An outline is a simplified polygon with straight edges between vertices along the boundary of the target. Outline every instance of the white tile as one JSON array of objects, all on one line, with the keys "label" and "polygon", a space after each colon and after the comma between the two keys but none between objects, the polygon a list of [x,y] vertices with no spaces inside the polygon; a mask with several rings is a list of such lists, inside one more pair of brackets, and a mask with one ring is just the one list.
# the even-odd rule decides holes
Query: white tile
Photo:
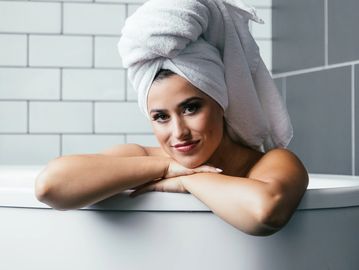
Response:
[{"label": "white tile", "polygon": [[98,153],[115,145],[121,144],[125,144],[125,135],[62,135],[62,155],[73,154],[83,154]]},{"label": "white tile", "polygon": [[26,132],[27,130],[27,106],[26,102],[12,102],[0,101],[0,132]]},{"label": "white tile", "polygon": [[159,145],[159,144],[155,136],[153,135],[133,135],[129,134],[125,137],[127,137],[127,143],[133,143],[138,144],[144,146],[158,147]]},{"label": "white tile", "polygon": [[59,140],[59,135],[0,135],[0,164],[7,165],[42,165],[47,164],[48,161],[57,157],[60,155]]},{"label": "white tile", "polygon": [[130,16],[142,5],[140,4],[132,4],[128,5],[128,16]]},{"label": "white tile", "polygon": [[30,102],[29,118],[30,132],[33,133],[39,132],[44,133],[72,133],[81,132],[88,133],[92,132],[92,104],[88,102]]},{"label": "white tile", "polygon": [[127,77],[127,89],[126,87],[127,95],[127,100],[132,101],[137,101],[138,97],[137,99],[137,93],[134,89],[131,83]]},{"label": "white tile", "polygon": [[257,9],[257,13],[260,18],[264,20],[264,24],[260,24],[255,22],[252,23],[252,35],[256,38],[266,38],[270,39],[272,36],[272,21],[271,16],[272,14],[271,9],[264,8],[266,9]]},{"label": "white tile", "polygon": [[95,67],[123,67],[122,60],[119,53],[117,48],[117,44],[119,40],[119,37],[95,37]]},{"label": "white tile", "polygon": [[100,2],[98,3],[104,2],[111,3],[115,3],[132,4],[140,4],[146,2],[146,0],[95,0],[95,2]]},{"label": "white tile", "polygon": [[69,34],[69,33],[84,34],[100,34],[119,35],[124,24],[126,16],[126,10],[125,5],[113,4],[86,4],[78,3],[68,4],[64,3],[64,33]]},{"label": "white tile", "polygon": [[1,35],[0,36],[0,65],[20,65],[25,66],[27,63],[27,42],[26,35],[9,35],[3,34]]},{"label": "white tile", "polygon": [[15,68],[0,68],[0,98],[3,99],[59,99],[60,95],[60,71],[57,69]]},{"label": "white tile", "polygon": [[92,64],[92,37],[68,36],[54,36],[32,35],[29,42],[30,52],[30,66],[63,67],[90,67]]},{"label": "white tile", "polygon": [[257,43],[260,49],[260,54],[262,58],[268,69],[269,70],[273,69],[272,68],[272,40],[258,40]]},{"label": "white tile", "polygon": [[148,133],[152,131],[149,120],[141,113],[138,107],[137,103],[103,102],[99,102],[95,104],[95,132],[98,133],[106,132],[135,133],[142,133],[140,132]]},{"label": "white tile", "polygon": [[60,33],[61,27],[61,7],[60,3],[24,2],[26,1],[0,1],[0,32],[15,32],[38,33]]},{"label": "white tile", "polygon": [[124,70],[96,69],[63,69],[63,99],[78,100],[124,100],[125,96],[125,74]]},{"label": "white tile", "polygon": [[46,2],[93,2],[93,0],[37,0],[35,1]]}]

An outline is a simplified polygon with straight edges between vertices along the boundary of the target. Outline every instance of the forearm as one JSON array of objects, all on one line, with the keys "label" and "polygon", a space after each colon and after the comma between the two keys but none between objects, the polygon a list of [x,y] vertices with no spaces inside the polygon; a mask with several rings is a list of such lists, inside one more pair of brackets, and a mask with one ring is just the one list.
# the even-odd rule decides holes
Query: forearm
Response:
[{"label": "forearm", "polygon": [[118,157],[103,155],[76,155],[72,156],[64,156],[50,162],[43,172],[39,175],[36,181],[36,189],[37,197],[43,202],[57,209],[71,209],[78,208],[89,205],[114,195],[122,191],[162,177],[168,163],[165,158],[148,156],[130,157]]},{"label": "forearm", "polygon": [[258,180],[245,178],[226,176],[227,175],[208,173],[200,173],[182,177],[182,183],[185,189],[191,193],[204,203],[218,216],[238,229],[252,235],[267,235],[275,232],[278,228],[270,226],[263,221],[264,218],[276,202],[276,198],[271,192],[269,184]]}]

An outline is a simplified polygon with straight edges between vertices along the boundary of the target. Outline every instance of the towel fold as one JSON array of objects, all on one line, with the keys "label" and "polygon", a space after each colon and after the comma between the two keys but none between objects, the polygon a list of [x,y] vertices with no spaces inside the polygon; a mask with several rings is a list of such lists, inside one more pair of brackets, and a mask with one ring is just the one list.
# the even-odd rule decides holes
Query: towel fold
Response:
[{"label": "towel fold", "polygon": [[287,147],[293,135],[293,131],[286,107],[267,69],[260,56],[258,47],[249,30],[248,21],[263,22],[257,16],[254,9],[246,5],[239,0],[149,0],[141,6],[126,20],[118,46],[124,67],[128,69],[128,77],[134,88],[138,93],[138,103],[142,112],[148,117],[147,106],[147,96],[153,80],[159,69],[169,69],[186,79],[195,86],[218,102],[223,109],[227,128],[231,138],[261,152],[265,152],[276,147]]}]

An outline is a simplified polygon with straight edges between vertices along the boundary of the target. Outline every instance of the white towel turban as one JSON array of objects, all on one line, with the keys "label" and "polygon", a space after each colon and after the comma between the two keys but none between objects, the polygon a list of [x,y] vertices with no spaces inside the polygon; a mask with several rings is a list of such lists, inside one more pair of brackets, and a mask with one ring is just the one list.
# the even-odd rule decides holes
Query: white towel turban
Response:
[{"label": "white towel turban", "polygon": [[261,22],[252,7],[248,7],[239,0],[149,0],[140,7],[126,20],[118,46],[124,67],[128,69],[128,77],[134,88],[138,93],[138,103],[142,112],[148,117],[147,104],[148,93],[156,73],[161,69],[169,69],[188,80],[192,84],[215,100],[223,108],[226,125],[229,135],[234,141],[240,142],[254,149],[264,152],[276,147],[287,147],[293,135],[293,129],[284,103],[271,77],[260,56],[258,47],[250,33],[248,25],[249,20]]}]

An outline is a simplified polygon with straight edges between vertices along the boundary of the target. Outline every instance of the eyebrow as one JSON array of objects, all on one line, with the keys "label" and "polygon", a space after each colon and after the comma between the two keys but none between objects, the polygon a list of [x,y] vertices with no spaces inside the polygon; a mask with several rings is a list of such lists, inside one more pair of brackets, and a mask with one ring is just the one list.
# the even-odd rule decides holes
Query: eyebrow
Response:
[{"label": "eyebrow", "polygon": [[[203,99],[203,98],[196,96],[192,97],[186,99],[178,104],[177,107],[182,107],[188,103],[192,102],[190,101],[198,100],[202,101]],[[149,112],[151,113],[156,112],[163,112],[168,110],[165,109],[153,109]]]}]

